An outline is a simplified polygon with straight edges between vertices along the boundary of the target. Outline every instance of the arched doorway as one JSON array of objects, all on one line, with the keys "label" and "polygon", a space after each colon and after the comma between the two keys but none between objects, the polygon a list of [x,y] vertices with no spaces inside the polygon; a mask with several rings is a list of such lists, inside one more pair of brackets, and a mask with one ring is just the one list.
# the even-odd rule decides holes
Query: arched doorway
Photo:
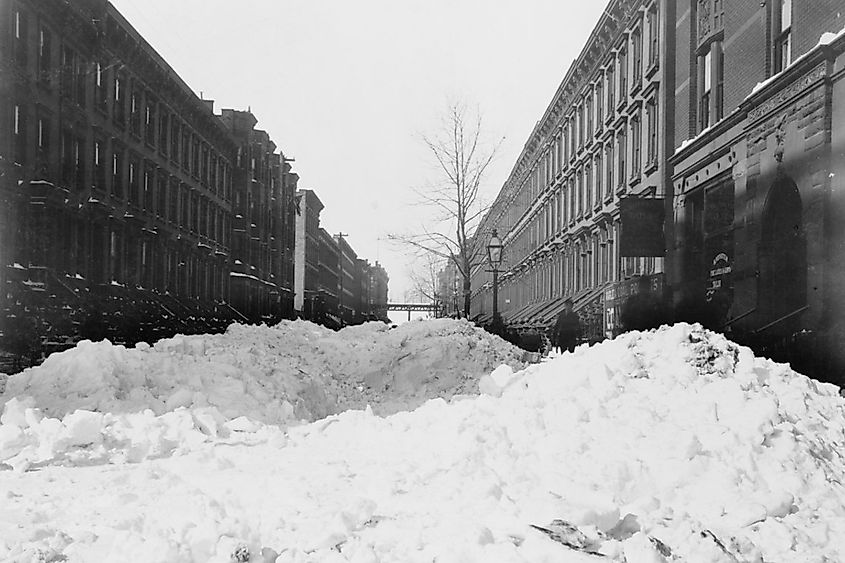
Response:
[{"label": "arched doorway", "polygon": [[[799,310],[807,304],[807,274],[806,247],[802,217],[802,201],[796,184],[789,177],[781,177],[775,183],[768,194],[762,218],[762,228],[759,253],[758,309],[766,323],[775,322]],[[797,329],[798,314],[771,326],[775,333],[789,333]]]}]

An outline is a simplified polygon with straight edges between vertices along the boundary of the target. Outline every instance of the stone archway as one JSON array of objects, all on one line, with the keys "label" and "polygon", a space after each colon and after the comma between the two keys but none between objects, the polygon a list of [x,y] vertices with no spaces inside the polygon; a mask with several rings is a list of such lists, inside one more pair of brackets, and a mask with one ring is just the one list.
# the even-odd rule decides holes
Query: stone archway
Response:
[{"label": "stone archway", "polygon": [[[762,217],[759,253],[758,309],[766,323],[771,323],[801,309],[807,303],[807,258],[802,216],[803,207],[799,191],[794,181],[784,176],[776,180],[767,197]],[[796,329],[797,315],[772,327],[776,333]]]}]

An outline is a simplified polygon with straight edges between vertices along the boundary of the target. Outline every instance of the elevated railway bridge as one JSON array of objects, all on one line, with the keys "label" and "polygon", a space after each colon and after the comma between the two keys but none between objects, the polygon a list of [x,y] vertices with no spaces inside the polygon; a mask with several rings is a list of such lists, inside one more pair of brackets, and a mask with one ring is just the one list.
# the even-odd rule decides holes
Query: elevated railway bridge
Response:
[{"label": "elevated railway bridge", "polygon": [[388,303],[387,307],[388,311],[408,311],[408,321],[411,321],[411,313],[417,311],[433,312],[436,316],[440,309],[439,305],[435,303]]}]

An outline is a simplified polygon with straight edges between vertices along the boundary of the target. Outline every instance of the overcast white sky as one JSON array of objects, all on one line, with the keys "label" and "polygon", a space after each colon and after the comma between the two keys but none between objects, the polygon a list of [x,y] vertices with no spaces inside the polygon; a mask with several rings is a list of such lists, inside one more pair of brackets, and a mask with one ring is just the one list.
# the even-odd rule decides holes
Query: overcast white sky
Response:
[{"label": "overcast white sky", "polygon": [[368,0],[346,1],[299,0],[111,0],[117,8],[197,93],[215,101],[215,108],[250,109],[286,156],[295,158],[294,169],[300,176],[299,188],[314,189],[326,206],[320,223],[331,233],[344,232],[360,257],[381,262],[390,276],[390,300],[403,300],[409,287],[407,251],[384,240],[389,233],[414,231],[426,219],[424,210],[411,205],[416,197],[410,190],[436,179],[431,161],[418,136],[436,129],[449,100],[460,99],[481,109],[489,142],[504,137],[497,160],[489,170],[485,190],[489,200],[498,192],[532,129],[545,110],[571,62],[577,57],[607,2],[603,0]]}]

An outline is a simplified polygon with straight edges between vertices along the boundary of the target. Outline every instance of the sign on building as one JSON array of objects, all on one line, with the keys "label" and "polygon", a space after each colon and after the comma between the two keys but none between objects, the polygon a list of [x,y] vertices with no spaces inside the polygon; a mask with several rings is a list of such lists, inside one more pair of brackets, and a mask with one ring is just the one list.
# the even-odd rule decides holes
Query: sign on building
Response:
[{"label": "sign on building", "polygon": [[664,198],[647,198],[628,197],[620,200],[620,219],[621,227],[619,248],[621,257],[663,257],[665,253],[664,226]]}]

